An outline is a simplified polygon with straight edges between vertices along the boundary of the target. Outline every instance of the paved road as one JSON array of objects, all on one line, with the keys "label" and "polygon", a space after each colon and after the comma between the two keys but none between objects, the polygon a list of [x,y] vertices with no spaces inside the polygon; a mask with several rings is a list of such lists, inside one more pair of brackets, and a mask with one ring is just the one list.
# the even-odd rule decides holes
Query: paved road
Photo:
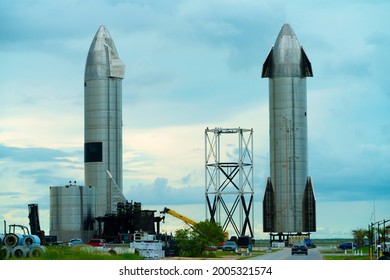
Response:
[{"label": "paved road", "polygon": [[322,260],[322,257],[318,249],[319,248],[313,248],[308,250],[308,255],[291,255],[291,248],[284,248],[272,253],[268,253],[264,255],[251,258],[249,259],[252,260]]}]

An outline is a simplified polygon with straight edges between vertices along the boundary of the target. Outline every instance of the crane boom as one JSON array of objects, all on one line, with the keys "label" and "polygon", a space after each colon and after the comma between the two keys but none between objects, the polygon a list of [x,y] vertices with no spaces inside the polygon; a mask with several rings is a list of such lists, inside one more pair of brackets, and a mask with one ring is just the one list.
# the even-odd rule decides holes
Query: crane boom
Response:
[{"label": "crane boom", "polygon": [[[198,223],[189,218],[182,215],[173,210],[166,207],[165,207],[163,211],[160,213],[166,213],[171,215],[183,221],[191,227],[193,228]],[[228,232],[225,231],[224,233],[225,239],[226,241],[229,237],[229,236]]]},{"label": "crane boom", "polygon": [[173,210],[166,207],[165,206],[163,213],[166,213],[171,215],[183,221],[188,224],[188,225],[193,226],[197,224],[197,222],[196,222],[191,219],[180,214]]}]

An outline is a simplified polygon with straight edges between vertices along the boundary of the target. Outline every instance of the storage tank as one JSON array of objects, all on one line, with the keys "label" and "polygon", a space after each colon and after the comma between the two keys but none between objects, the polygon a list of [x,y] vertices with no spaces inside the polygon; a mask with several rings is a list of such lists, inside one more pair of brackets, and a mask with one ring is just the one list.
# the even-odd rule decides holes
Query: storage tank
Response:
[{"label": "storage tank", "polygon": [[54,235],[57,236],[57,240],[66,242],[73,238],[80,238],[86,242],[93,236],[93,226],[95,215],[95,187],[88,187],[73,185],[69,185],[65,186],[50,186],[50,235]]}]

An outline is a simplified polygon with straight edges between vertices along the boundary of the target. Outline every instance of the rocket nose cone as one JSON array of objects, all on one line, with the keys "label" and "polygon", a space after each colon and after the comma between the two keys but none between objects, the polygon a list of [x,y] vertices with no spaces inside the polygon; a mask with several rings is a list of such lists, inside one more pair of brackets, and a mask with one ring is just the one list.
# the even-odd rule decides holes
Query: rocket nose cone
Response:
[{"label": "rocket nose cone", "polygon": [[103,25],[101,25],[97,31],[93,39],[90,47],[89,52],[100,51],[104,48],[104,44],[109,46],[117,53],[113,40],[107,28]]},{"label": "rocket nose cone", "polygon": [[90,51],[92,51],[96,49],[100,49],[104,47],[105,44],[110,46],[110,47],[116,51],[115,44],[114,46],[113,40],[107,28],[103,25],[101,26],[100,26],[94,37],[93,42],[92,40]]},{"label": "rocket nose cone", "polygon": [[101,25],[98,30],[98,32],[101,30],[106,30],[106,26],[105,25]]},{"label": "rocket nose cone", "polygon": [[305,52],[301,46],[293,30],[289,24],[284,24],[279,33],[275,43],[263,65],[262,77],[309,77],[313,76],[310,62]]},{"label": "rocket nose cone", "polygon": [[104,25],[101,25],[95,35],[90,47],[87,58],[86,62],[85,71],[85,80],[94,79],[98,77],[106,77],[108,76],[113,77],[124,78],[124,65],[119,58],[117,50],[113,40],[107,29]]},{"label": "rocket nose cone", "polygon": [[106,37],[107,38],[111,38],[111,37],[107,29],[104,25],[101,25],[98,30],[95,36],[97,38],[102,38]]},{"label": "rocket nose cone", "polygon": [[300,45],[296,36],[293,30],[289,24],[284,24],[278,36],[274,46],[277,49],[300,49]]},{"label": "rocket nose cone", "polygon": [[283,25],[281,30],[279,34],[279,38],[281,36],[292,36],[296,37],[296,36],[292,28],[289,24],[288,25],[287,23]]}]

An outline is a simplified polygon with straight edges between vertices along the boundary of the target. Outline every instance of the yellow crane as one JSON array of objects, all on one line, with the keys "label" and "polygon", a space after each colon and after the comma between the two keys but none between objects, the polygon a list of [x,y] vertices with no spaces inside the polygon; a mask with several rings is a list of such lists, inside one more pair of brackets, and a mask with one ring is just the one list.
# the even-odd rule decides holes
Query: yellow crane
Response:
[{"label": "yellow crane", "polygon": [[[164,214],[166,213],[171,215],[181,220],[187,224],[191,227],[195,226],[198,223],[193,220],[187,217],[180,214],[173,210],[166,207],[165,207],[163,211],[160,213]],[[227,232],[224,232],[225,240],[227,240],[229,236]]]},{"label": "yellow crane", "polygon": [[180,214],[173,210],[166,207],[165,207],[162,213],[166,213],[171,215],[183,221],[192,227],[193,226],[197,224],[197,222],[196,222],[191,219]]}]

